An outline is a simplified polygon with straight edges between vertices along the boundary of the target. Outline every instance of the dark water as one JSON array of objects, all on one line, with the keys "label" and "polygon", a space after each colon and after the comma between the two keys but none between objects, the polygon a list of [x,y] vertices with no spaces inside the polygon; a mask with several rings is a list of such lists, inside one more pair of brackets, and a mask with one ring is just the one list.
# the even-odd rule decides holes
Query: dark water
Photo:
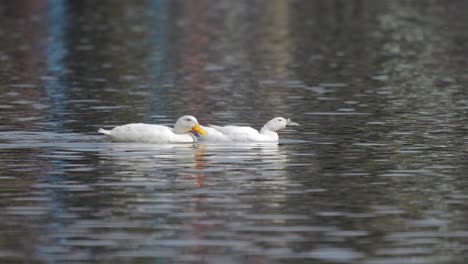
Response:
[{"label": "dark water", "polygon": [[[0,4],[0,235],[0,263],[411,263],[464,263],[468,255],[468,180],[467,175],[468,87],[468,2],[464,1],[167,1],[31,1],[6,1]],[[247,124],[258,128],[274,116],[289,117],[303,126],[282,132],[280,145],[247,145],[185,144],[167,145],[111,144],[95,130],[136,121],[171,125],[182,114],[194,114],[202,124]]]}]

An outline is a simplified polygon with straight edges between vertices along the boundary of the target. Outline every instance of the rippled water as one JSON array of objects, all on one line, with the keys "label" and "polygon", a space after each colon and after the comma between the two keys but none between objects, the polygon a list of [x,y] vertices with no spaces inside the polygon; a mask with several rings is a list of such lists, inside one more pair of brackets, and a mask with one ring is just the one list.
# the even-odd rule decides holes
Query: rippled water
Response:
[{"label": "rippled water", "polygon": [[[428,2],[408,1],[168,1],[160,0],[108,2],[43,0],[0,3],[0,155],[0,263],[238,263],[464,263],[468,253],[467,130],[468,86],[467,61],[468,49],[467,16],[468,4],[463,1],[432,1]],[[162,145],[112,143],[96,132],[99,127],[109,128],[132,121],[170,125],[182,114],[194,114],[202,124],[242,124],[259,128],[274,116],[286,116],[303,125],[280,132],[280,144],[211,144],[205,143]]]}]

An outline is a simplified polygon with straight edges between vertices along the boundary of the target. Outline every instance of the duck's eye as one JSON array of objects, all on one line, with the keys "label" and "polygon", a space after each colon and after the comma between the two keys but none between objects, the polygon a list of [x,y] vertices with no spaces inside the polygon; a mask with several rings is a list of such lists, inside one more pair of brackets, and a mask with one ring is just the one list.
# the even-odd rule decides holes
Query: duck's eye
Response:
[{"label": "duck's eye", "polygon": [[189,122],[192,120],[189,118],[187,119],[185,120]]}]

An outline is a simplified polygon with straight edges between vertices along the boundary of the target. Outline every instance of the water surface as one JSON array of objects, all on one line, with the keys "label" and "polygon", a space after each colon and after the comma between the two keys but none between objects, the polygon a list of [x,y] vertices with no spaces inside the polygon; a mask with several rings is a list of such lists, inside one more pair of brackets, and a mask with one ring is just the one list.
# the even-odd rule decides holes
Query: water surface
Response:
[{"label": "water surface", "polygon": [[[416,1],[174,1],[107,2],[49,0],[0,3],[0,67],[0,262],[11,263],[422,263],[464,263],[468,250],[468,207],[466,151],[468,101],[466,63],[468,52],[467,16],[468,4],[462,1],[420,3]],[[181,115],[194,114],[201,123],[250,125],[259,128],[274,116],[286,116],[303,125],[280,132],[280,144],[216,144],[202,143],[163,145],[112,143],[96,132],[99,127],[109,128],[134,121],[170,125]]]}]

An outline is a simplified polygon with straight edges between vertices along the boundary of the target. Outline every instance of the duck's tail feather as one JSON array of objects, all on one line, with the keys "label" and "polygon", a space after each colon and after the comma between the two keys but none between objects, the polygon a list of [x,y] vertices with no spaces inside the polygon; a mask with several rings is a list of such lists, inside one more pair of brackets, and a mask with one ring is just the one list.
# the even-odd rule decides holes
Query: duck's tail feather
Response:
[{"label": "duck's tail feather", "polygon": [[99,127],[98,132],[105,135],[110,135],[110,131],[109,130],[105,130],[105,129],[100,128]]}]

